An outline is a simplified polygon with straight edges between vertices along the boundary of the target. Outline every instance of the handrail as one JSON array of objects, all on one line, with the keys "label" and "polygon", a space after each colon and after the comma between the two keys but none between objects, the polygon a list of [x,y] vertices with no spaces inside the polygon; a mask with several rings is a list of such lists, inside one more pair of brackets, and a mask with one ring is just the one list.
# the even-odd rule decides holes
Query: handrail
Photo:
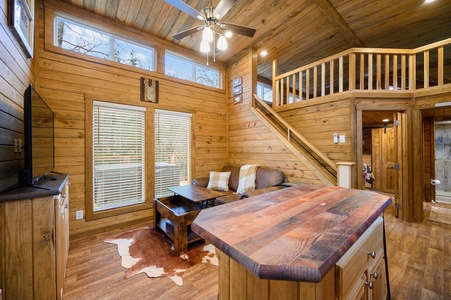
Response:
[{"label": "handrail", "polygon": [[[274,111],[271,107],[258,97],[255,93],[253,96],[254,101],[257,101],[259,105],[263,106],[275,119],[287,128],[287,140],[290,141],[293,135],[294,136],[307,146],[312,152],[320,158],[332,169],[333,169],[336,173],[338,169],[336,163],[331,160],[323,153],[306,139],[303,135],[298,132]],[[253,102],[253,107],[256,107],[255,102]]]},{"label": "handrail", "polygon": [[[365,48],[352,48],[280,75],[273,75],[273,107],[281,106],[347,91],[360,90],[375,90],[379,91],[406,90],[410,91],[428,88],[432,86],[441,86],[445,84],[444,79],[445,62],[444,55],[445,46],[451,47],[451,38],[413,49]],[[273,68],[277,69],[275,59]],[[417,69],[423,63],[422,69]]]}]

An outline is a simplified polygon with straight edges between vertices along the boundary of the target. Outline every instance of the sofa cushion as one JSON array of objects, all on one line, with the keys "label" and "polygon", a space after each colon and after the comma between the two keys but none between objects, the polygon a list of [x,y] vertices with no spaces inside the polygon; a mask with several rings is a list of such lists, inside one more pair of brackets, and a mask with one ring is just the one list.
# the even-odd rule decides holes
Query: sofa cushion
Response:
[{"label": "sofa cushion", "polygon": [[260,189],[280,185],[287,180],[285,175],[282,171],[278,169],[273,169],[260,167],[257,169],[256,176],[256,189]]},{"label": "sofa cushion", "polygon": [[208,184],[207,189],[210,189],[220,191],[228,191],[229,189],[229,179],[231,174],[230,170],[229,172],[212,172],[214,171],[210,172],[209,180]]},{"label": "sofa cushion", "polygon": [[223,167],[222,172],[226,172],[230,171],[231,173],[229,180],[229,188],[235,192],[237,191],[239,182],[239,177],[240,167],[228,165],[227,165]]}]

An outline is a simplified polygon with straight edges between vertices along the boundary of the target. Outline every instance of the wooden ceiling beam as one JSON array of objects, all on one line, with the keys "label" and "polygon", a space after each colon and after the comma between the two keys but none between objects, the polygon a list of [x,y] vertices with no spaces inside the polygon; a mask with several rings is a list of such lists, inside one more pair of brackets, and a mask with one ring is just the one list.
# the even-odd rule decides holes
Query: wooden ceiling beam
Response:
[{"label": "wooden ceiling beam", "polygon": [[351,45],[351,47],[366,47],[355,34],[353,31],[341,16],[330,3],[328,0],[312,0],[318,8],[326,17],[333,25],[345,38]]}]

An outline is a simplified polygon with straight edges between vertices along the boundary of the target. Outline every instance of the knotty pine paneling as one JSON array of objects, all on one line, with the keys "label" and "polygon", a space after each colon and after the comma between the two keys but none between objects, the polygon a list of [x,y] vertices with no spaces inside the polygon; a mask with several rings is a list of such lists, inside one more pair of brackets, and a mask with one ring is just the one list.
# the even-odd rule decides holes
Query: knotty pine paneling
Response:
[{"label": "knotty pine paneling", "polygon": [[18,182],[18,172],[23,164],[23,155],[14,152],[14,139],[24,139],[23,134],[23,95],[25,90],[30,83],[34,83],[35,76],[34,69],[34,59],[27,58],[18,41],[11,31],[7,19],[9,15],[8,10],[8,5],[9,1],[4,0],[0,2],[0,110],[0,191]]},{"label": "knotty pine paneling", "polygon": [[[72,55],[45,45],[45,35],[53,29],[45,27],[52,23],[44,19],[44,10],[51,9],[40,5],[40,41],[41,53],[37,64],[39,72],[39,83],[38,90],[55,113],[55,150],[56,170],[70,174],[71,190],[71,197],[69,215],[71,237],[78,236],[120,226],[124,224],[131,224],[146,220],[151,223],[153,211],[149,209],[89,221],[75,219],[75,210],[86,210],[86,195],[85,139],[90,133],[85,130],[86,115],[85,106],[85,99],[103,100],[132,105],[143,106],[148,110],[163,109],[193,113],[192,178],[208,176],[208,172],[212,170],[219,171],[227,162],[227,107],[225,90],[210,88],[170,77],[158,72],[150,72],[106,61],[97,61]],[[140,76],[159,80],[159,104],[140,102]],[[98,25],[115,30],[117,25],[106,19]],[[147,186],[149,199],[153,198],[152,182]],[[67,12],[74,13],[80,10],[70,5]],[[91,20],[88,12],[83,15],[91,21],[99,22],[97,17]],[[149,148],[154,143],[151,139],[145,142]],[[149,172],[153,172],[153,162],[147,167]],[[58,8],[64,10],[67,5],[59,3]],[[158,47],[167,47],[167,44],[161,43]],[[122,33],[128,28],[120,27]],[[149,124],[148,128],[153,128],[153,124]],[[157,53],[165,53],[160,49]],[[134,31],[130,30],[134,38]]]},{"label": "knotty pine paneling", "polygon": [[226,83],[229,91],[233,91],[232,80],[238,76],[242,77],[243,97],[243,102],[234,104],[232,92],[228,98],[228,162],[233,165],[254,164],[258,164],[263,167],[278,168],[282,170],[291,182],[302,182],[321,183],[317,177],[279,140],[277,136],[268,129],[253,113],[250,109],[252,96],[251,87],[251,74],[252,66],[248,55],[232,65],[227,70],[228,77]]},{"label": "knotty pine paneling", "polygon": [[[305,101],[305,105],[291,110],[280,111],[280,115],[295,129],[314,145],[331,159],[336,162],[345,161],[354,161],[353,154],[353,139],[352,110],[353,112],[352,102],[348,97],[330,102]],[[345,135],[345,142],[334,144],[333,137],[334,132],[339,135]]]}]

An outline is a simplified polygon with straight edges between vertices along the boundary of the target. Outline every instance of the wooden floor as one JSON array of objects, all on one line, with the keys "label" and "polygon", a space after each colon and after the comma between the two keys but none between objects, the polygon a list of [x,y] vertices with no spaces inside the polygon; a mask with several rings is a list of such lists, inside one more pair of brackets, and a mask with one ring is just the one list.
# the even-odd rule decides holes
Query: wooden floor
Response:
[{"label": "wooden floor", "polygon": [[[170,278],[149,278],[144,274],[139,274],[128,279],[123,279],[125,269],[120,264],[120,258],[115,245],[104,243],[103,239],[117,235],[118,231],[113,231],[92,237],[71,240],[64,294],[64,299],[194,299],[217,299],[217,286],[218,276],[217,267],[203,264],[199,264],[188,270],[183,277],[184,285],[180,288]],[[422,224],[416,223],[408,223],[395,218],[393,206],[385,212],[390,283],[392,299],[451,299],[451,225],[428,221],[431,204],[425,204],[425,220]],[[133,228],[124,228],[128,230]]]}]

